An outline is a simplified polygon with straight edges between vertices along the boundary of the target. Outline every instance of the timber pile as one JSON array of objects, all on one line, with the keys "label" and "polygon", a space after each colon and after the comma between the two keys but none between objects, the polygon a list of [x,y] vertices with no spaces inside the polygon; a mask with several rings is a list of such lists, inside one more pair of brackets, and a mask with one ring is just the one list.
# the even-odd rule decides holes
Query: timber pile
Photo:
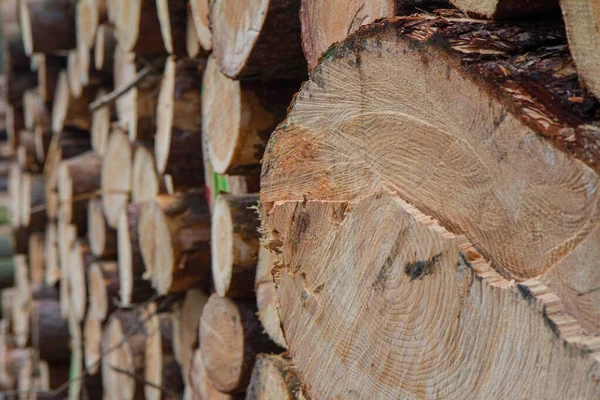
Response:
[{"label": "timber pile", "polygon": [[600,149],[600,37],[593,21],[599,10],[595,0],[528,1],[408,0],[265,0],[239,3],[232,0],[12,0],[1,2],[7,78],[6,144],[0,154],[0,181],[7,181],[10,216],[6,237],[0,236],[0,286],[3,290],[0,329],[0,385],[6,398],[173,399],[572,398],[600,398]]}]

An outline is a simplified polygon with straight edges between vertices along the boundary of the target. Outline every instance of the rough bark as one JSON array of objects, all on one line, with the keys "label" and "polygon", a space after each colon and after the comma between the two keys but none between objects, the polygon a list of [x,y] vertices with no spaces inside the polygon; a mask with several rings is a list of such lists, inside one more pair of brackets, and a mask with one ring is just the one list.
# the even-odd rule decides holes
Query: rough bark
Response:
[{"label": "rough bark", "polygon": [[259,228],[260,224],[256,210],[258,203],[258,195],[252,195],[238,196],[221,194],[215,202],[211,228],[211,235],[212,273],[215,290],[220,296],[226,296],[234,298],[254,296],[254,286],[260,238]]},{"label": "rough bark", "polygon": [[69,361],[70,357],[69,329],[66,321],[62,319],[61,315],[60,302],[56,299],[44,299],[42,300],[33,300],[31,307],[31,323],[30,340],[33,347],[37,349],[40,358],[50,362],[55,362],[60,363]]},{"label": "rough bark", "polygon": [[148,271],[148,265],[143,257],[142,240],[142,232],[138,229],[141,220],[142,204],[129,204],[121,214],[119,219],[118,230],[118,253],[120,285],[120,295],[121,303],[125,305],[147,301],[155,294],[150,281],[151,275]]},{"label": "rough bark", "polygon": [[264,333],[256,316],[255,301],[235,301],[213,294],[209,299],[201,316],[200,329],[200,340],[202,351],[202,358],[206,373],[217,390],[227,393],[238,393],[243,392],[249,382],[251,373],[257,354],[262,352],[267,353],[276,352],[278,348]]},{"label": "rough bark", "polygon": [[152,284],[159,294],[175,293],[207,284],[210,278],[210,213],[204,197],[204,191],[196,191],[171,196],[167,195],[159,195],[143,205],[138,226],[138,230],[140,247],[148,273],[152,278]]},{"label": "rough bark", "polygon": [[210,17],[213,42],[213,52],[221,71],[230,78],[261,78],[265,79],[303,77],[306,73],[306,63],[302,53],[300,35],[300,22],[298,16],[300,5],[300,0],[262,0],[254,4],[240,4],[234,7],[229,2],[217,1],[212,4]]},{"label": "rough bark", "polygon": [[155,143],[155,156],[157,169],[160,175],[169,174],[175,190],[198,187],[203,186],[203,165],[201,155],[201,137],[202,115],[201,109],[202,73],[204,69],[204,61],[188,60],[176,61],[175,57],[169,57],[166,63],[165,72],[161,84],[157,112],[157,127]]},{"label": "rough bark", "polygon": [[184,386],[180,367],[174,355],[172,344],[172,339],[174,331],[172,315],[169,313],[159,313],[155,303],[151,303],[145,309],[145,323],[148,334],[145,351],[145,359],[144,380],[152,385],[145,385],[144,391],[146,400],[177,399],[181,398]]},{"label": "rough bark", "polygon": [[541,1],[537,0],[529,1],[507,0],[483,0],[479,1],[467,0],[450,0],[452,4],[464,12],[471,17],[475,18],[490,19],[516,19],[523,16],[535,16],[548,11],[557,9],[559,5],[559,0]]},{"label": "rough bark", "polygon": [[590,0],[560,0],[560,3],[569,43],[569,49],[573,57],[580,78],[592,93],[600,100],[600,33],[597,27],[599,23],[600,13],[600,3]]},{"label": "rough bark", "polygon": [[48,54],[63,50],[68,50],[76,47],[75,0],[20,0],[20,20],[25,50],[28,55],[35,53],[43,53]]},{"label": "rough bark", "polygon": [[215,59],[211,57],[208,62],[203,84],[202,101],[202,128],[209,158],[214,171],[222,174],[247,175],[258,175],[262,156],[271,132],[285,118],[287,106],[300,85],[297,81],[283,81],[261,82],[231,80],[220,72]]},{"label": "rough bark", "polygon": [[[273,135],[266,152],[261,183],[265,228],[284,261],[277,276],[279,308],[288,349],[303,380],[315,398],[376,398],[462,395],[481,397],[507,396],[596,397],[600,388],[588,372],[596,360],[597,313],[592,306],[599,277],[591,269],[598,250],[596,235],[598,199],[594,190],[598,180],[597,147],[587,142],[598,129],[592,116],[599,106],[578,86],[559,27],[542,24],[534,26],[411,17],[370,25],[329,51],[296,98],[287,119]],[[470,368],[459,387],[451,376]],[[521,354],[510,366],[502,361],[508,354]],[[567,100],[572,95],[582,96],[582,103]]]},{"label": "rough bark", "polygon": [[107,221],[102,209],[102,202],[100,197],[94,197],[89,200],[87,211],[88,211],[88,219],[87,223],[88,229],[87,236],[93,254],[98,257],[109,258],[114,258],[117,254],[117,234],[116,230],[108,226]]},{"label": "rough bark", "polygon": [[188,4],[186,0],[156,0],[157,13],[160,24],[160,29],[164,46],[168,53],[180,56],[187,56],[186,45],[187,9]]},{"label": "rough bark", "polygon": [[[106,398],[144,399],[144,386],[136,381],[136,377],[142,378],[144,374],[145,358],[145,344],[147,337],[143,319],[139,311],[135,310],[121,310],[112,315],[103,333],[102,350],[106,353],[102,360],[102,377]],[[114,367],[127,371],[127,374],[116,371]]]},{"label": "rough bark", "polygon": [[111,261],[93,262],[88,270],[88,276],[90,308],[88,315],[92,315],[97,320],[101,322],[106,320],[116,308],[115,300],[119,293],[119,276],[118,263]]},{"label": "rough bark", "polygon": [[303,400],[302,384],[298,378],[294,373],[290,360],[280,355],[275,355],[259,354],[254,365],[249,385],[246,391],[246,400]]}]

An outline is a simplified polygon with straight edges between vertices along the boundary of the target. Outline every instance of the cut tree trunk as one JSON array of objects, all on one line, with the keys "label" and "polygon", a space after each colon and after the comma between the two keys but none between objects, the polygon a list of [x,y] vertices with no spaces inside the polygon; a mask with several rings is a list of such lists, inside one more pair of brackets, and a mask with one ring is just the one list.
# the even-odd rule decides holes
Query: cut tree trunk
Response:
[{"label": "cut tree trunk", "polygon": [[[136,382],[137,379],[143,379],[145,363],[145,344],[147,337],[143,319],[139,311],[123,309],[113,314],[109,320],[103,334],[102,350],[104,354],[102,358],[102,378],[106,398],[140,400],[144,399],[144,385],[140,382]],[[125,374],[119,371],[128,371]]]},{"label": "cut tree trunk", "polygon": [[69,282],[70,306],[78,323],[82,323],[85,319],[86,313],[88,309],[88,292],[89,292],[87,279],[88,271],[94,261],[94,257],[88,245],[80,239],[74,242],[70,251],[68,270]]},{"label": "cut tree trunk", "polygon": [[167,53],[161,34],[160,23],[157,7],[156,0],[136,0],[132,1],[118,1],[114,3],[115,31],[119,45],[127,52],[132,52],[144,56],[159,56]]},{"label": "cut tree trunk", "polygon": [[66,321],[62,319],[61,314],[60,302],[56,299],[44,299],[42,300],[34,300],[31,305],[31,343],[33,347],[37,349],[40,358],[47,361],[60,363],[69,361],[70,357],[69,329]]},{"label": "cut tree trunk", "polygon": [[25,51],[29,55],[36,53],[43,53],[48,54],[63,50],[68,50],[76,47],[75,0],[21,0],[19,12],[20,16],[20,24],[22,31]]},{"label": "cut tree trunk", "polygon": [[95,37],[101,16],[97,0],[79,0],[76,6],[76,16],[75,14],[76,28],[77,48],[84,48],[88,50],[92,48],[95,42]]},{"label": "cut tree trunk", "polygon": [[61,132],[65,126],[73,127],[84,130],[90,129],[91,125],[91,117],[88,110],[88,105],[94,98],[93,88],[84,88],[80,97],[76,97],[71,94],[69,87],[69,79],[66,71],[62,70],[59,74],[54,97],[52,112],[52,130],[55,134]]},{"label": "cut tree trunk", "polygon": [[71,302],[69,276],[69,259],[71,247],[76,239],[76,227],[72,225],[67,225],[59,222],[57,226],[58,238],[59,257],[60,269],[60,283],[59,287],[60,291],[60,295],[61,313],[64,319],[70,315]]},{"label": "cut tree trunk", "polygon": [[[569,61],[561,26],[542,24],[533,26],[438,18],[411,17],[376,23],[330,49],[292,104],[288,118],[274,133],[265,154],[261,181],[264,229],[285,262],[277,271],[278,303],[288,349],[312,398],[396,398],[440,395],[494,397],[499,384],[505,389],[504,397],[597,397],[600,387],[587,372],[594,362],[598,331],[598,294],[597,253],[600,196],[596,195],[600,156],[592,138],[598,134],[591,98],[578,84]],[[510,366],[498,360],[508,352],[522,355]],[[451,375],[470,369],[458,387]],[[582,103],[569,101],[564,95],[582,96]],[[572,358],[572,351],[581,352],[581,357]]]},{"label": "cut tree trunk", "polygon": [[131,189],[131,166],[133,157],[132,148],[127,135],[119,129],[114,129],[109,137],[106,153],[103,160],[101,176],[102,202],[104,212],[108,225],[113,228],[117,229],[119,215],[126,207],[129,197]]},{"label": "cut tree trunk", "polygon": [[200,340],[202,352],[202,358],[206,373],[217,390],[227,393],[238,393],[243,392],[249,382],[252,369],[257,354],[262,352],[267,353],[276,352],[278,348],[265,334],[255,314],[256,308],[254,300],[233,302],[235,301],[212,294],[202,312],[200,324]]},{"label": "cut tree trunk", "polygon": [[100,197],[94,197],[89,200],[87,211],[88,211],[88,219],[87,223],[88,229],[87,237],[93,254],[98,257],[107,258],[114,258],[117,254],[117,234],[116,230],[108,226],[107,221],[102,208],[102,201]]},{"label": "cut tree trunk", "polygon": [[170,175],[175,190],[179,191],[187,188],[201,187],[204,183],[201,141],[202,114],[201,109],[202,73],[204,69],[204,62],[193,60],[176,61],[175,57],[168,57],[159,95],[157,113],[157,126],[155,142],[155,158],[157,170],[161,175],[166,174]]},{"label": "cut tree trunk", "polygon": [[281,323],[277,309],[277,295],[273,280],[272,271],[279,264],[276,254],[261,246],[259,250],[256,271],[255,288],[258,313],[257,314],[259,319],[265,331],[274,342],[283,348],[287,348],[281,327]]},{"label": "cut tree trunk", "polygon": [[198,348],[199,324],[203,309],[209,297],[200,289],[192,289],[187,291],[182,302],[176,304],[173,308],[173,351],[178,363],[180,364],[185,383],[189,383],[189,371],[194,349]]},{"label": "cut tree trunk", "polygon": [[83,92],[83,86],[80,80],[80,71],[82,67],[80,63],[78,50],[74,49],[74,50],[69,51],[67,59],[67,74],[70,92],[71,96],[76,98],[80,98]]},{"label": "cut tree trunk", "polygon": [[210,213],[202,191],[173,195],[159,195],[143,205],[138,225],[139,242],[140,248],[148,274],[152,279],[152,285],[159,294],[166,294],[180,292],[208,284],[210,277]]},{"label": "cut tree trunk", "polygon": [[208,376],[202,358],[202,353],[200,348],[194,350],[192,362],[190,369],[190,382],[193,394],[195,399],[226,400],[233,400],[235,397],[229,394],[223,393],[217,390]]},{"label": "cut tree trunk", "polygon": [[84,363],[87,372],[92,375],[97,375],[101,370],[101,353],[102,331],[102,325],[101,320],[98,320],[94,314],[90,313],[86,316],[83,330],[84,344]]},{"label": "cut tree trunk", "polygon": [[113,26],[106,24],[102,24],[97,28],[94,49],[94,62],[96,70],[112,75],[114,70],[114,55],[116,50],[117,42]]},{"label": "cut tree trunk", "polygon": [[301,77],[306,76],[306,63],[302,53],[299,13],[301,0],[261,0],[252,4],[233,5],[226,1],[214,1],[211,6],[210,22],[212,30],[213,51],[221,72],[231,78],[261,78],[265,79]]},{"label": "cut tree trunk", "polygon": [[[152,138],[156,129],[155,120],[157,109],[157,101],[161,76],[158,72],[151,72],[146,75],[125,93],[116,99],[116,110],[121,125],[125,127],[132,142],[137,139],[148,140]],[[117,45],[114,56],[114,86],[116,90],[120,90],[130,85],[138,79],[138,75],[143,68],[136,63],[135,54],[131,53],[126,53]],[[144,1],[145,5],[150,1]],[[122,2],[127,4],[131,2]]]},{"label": "cut tree trunk", "polygon": [[548,1],[544,0],[522,1],[516,0],[480,0],[476,1],[470,0],[450,0],[451,3],[469,16],[474,18],[491,19],[515,19],[522,16],[535,16],[554,9],[557,9],[559,5],[559,0],[552,0]]},{"label": "cut tree trunk", "polygon": [[275,355],[259,354],[254,365],[249,385],[246,391],[246,400],[304,400],[305,398],[301,389],[302,385],[300,381],[293,371],[293,367],[290,360],[280,355]]},{"label": "cut tree trunk", "polygon": [[222,194],[216,200],[213,210],[211,232],[212,274],[215,290],[220,296],[226,296],[234,298],[243,297],[252,297],[254,293],[254,285],[259,247],[260,237],[259,229],[260,223],[257,213],[258,201],[258,195],[235,196]]},{"label": "cut tree trunk", "polygon": [[600,32],[598,28],[600,24],[600,3],[593,0],[560,0],[560,3],[567,33],[570,51],[574,59],[580,79],[584,82],[589,90],[595,94],[596,98],[600,99]]},{"label": "cut tree trunk", "polygon": [[[196,30],[194,24],[193,18],[191,14],[191,10],[188,5],[188,10],[186,30],[186,44],[187,56],[190,58],[195,58],[199,55],[201,50],[203,50],[201,47],[196,34]],[[187,394],[187,388],[186,391]]]},{"label": "cut tree trunk", "polygon": [[125,305],[136,303],[144,302],[150,299],[155,293],[150,282],[151,274],[146,272],[148,268],[142,253],[141,233],[139,229],[142,208],[142,204],[129,204],[122,212],[119,218],[118,228],[117,232],[118,236],[118,261],[120,288],[119,290],[121,303]]},{"label": "cut tree trunk", "polygon": [[10,224],[15,229],[21,227],[21,219],[20,215],[22,191],[21,187],[22,181],[22,172],[18,162],[12,162],[9,168],[8,185],[9,206],[10,214]]},{"label": "cut tree trunk", "polygon": [[101,322],[106,320],[116,308],[115,300],[119,293],[119,276],[118,263],[111,261],[98,261],[92,263],[88,271],[89,298],[90,306],[88,315],[92,315],[95,319]]},{"label": "cut tree trunk", "polygon": [[146,400],[177,399],[181,398],[184,387],[180,367],[174,355],[172,344],[172,339],[174,331],[172,315],[169,313],[159,313],[155,303],[150,303],[144,310],[144,317],[147,334],[145,353],[145,358],[144,381],[150,383],[145,385],[144,390]]},{"label": "cut tree trunk", "polygon": [[160,24],[160,29],[164,46],[168,53],[183,57],[187,56],[186,45],[187,9],[188,4],[186,0],[156,0],[157,13]]},{"label": "cut tree trunk", "polygon": [[98,195],[101,187],[101,179],[102,157],[93,151],[89,151],[76,156],[62,161],[59,167],[58,174],[58,191],[60,206],[60,217],[64,222],[76,225],[79,236],[84,236],[88,230],[88,206],[90,199]]},{"label": "cut tree trunk", "polygon": [[207,52],[212,51],[212,36],[209,22],[210,6],[209,4],[211,0],[190,0],[189,3],[191,16],[192,16],[194,26],[200,46]]},{"label": "cut tree trunk", "polygon": [[132,203],[140,204],[152,199],[160,193],[167,192],[164,183],[164,179],[159,179],[156,169],[154,156],[152,150],[145,146],[138,146],[135,151],[132,170]]},{"label": "cut tree trunk", "polygon": [[19,165],[22,170],[36,173],[41,171],[42,167],[36,157],[34,132],[27,130],[22,130],[19,134],[19,145],[16,152],[16,158]]},{"label": "cut tree trunk", "polygon": [[202,128],[211,164],[216,173],[240,175],[258,175],[265,146],[272,131],[285,118],[287,106],[300,85],[298,81],[275,81],[271,82],[237,81],[230,79],[219,71],[214,58],[210,57],[203,82],[202,105]]}]

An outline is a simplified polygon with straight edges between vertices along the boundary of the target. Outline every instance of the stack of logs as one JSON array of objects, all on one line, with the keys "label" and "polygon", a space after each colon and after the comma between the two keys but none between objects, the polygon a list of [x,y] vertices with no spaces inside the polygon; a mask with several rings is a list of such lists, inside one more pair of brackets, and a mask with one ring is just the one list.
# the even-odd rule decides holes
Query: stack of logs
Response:
[{"label": "stack of logs", "polygon": [[3,0],[2,21],[8,82],[6,130],[13,158],[7,172],[14,254],[14,287],[2,292],[3,319],[0,323],[0,385],[7,398],[158,399],[451,398],[600,398],[600,228],[600,102],[600,35],[593,27],[600,8],[594,0],[533,1],[495,0],[330,0],[263,0],[250,3],[229,0]]}]

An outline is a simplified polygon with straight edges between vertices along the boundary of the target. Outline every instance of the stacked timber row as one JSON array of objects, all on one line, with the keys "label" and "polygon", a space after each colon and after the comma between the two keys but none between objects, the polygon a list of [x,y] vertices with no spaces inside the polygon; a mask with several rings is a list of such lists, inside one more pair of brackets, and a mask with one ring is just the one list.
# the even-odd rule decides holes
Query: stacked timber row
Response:
[{"label": "stacked timber row", "polygon": [[0,154],[0,181],[6,180],[10,216],[5,240],[0,235],[0,285],[3,289],[0,329],[0,385],[7,398],[171,399],[580,398],[600,398],[600,102],[600,38],[593,19],[600,11],[594,0],[531,1],[355,0],[262,0],[248,5],[232,0],[9,0],[1,3],[7,77],[6,148]]}]

